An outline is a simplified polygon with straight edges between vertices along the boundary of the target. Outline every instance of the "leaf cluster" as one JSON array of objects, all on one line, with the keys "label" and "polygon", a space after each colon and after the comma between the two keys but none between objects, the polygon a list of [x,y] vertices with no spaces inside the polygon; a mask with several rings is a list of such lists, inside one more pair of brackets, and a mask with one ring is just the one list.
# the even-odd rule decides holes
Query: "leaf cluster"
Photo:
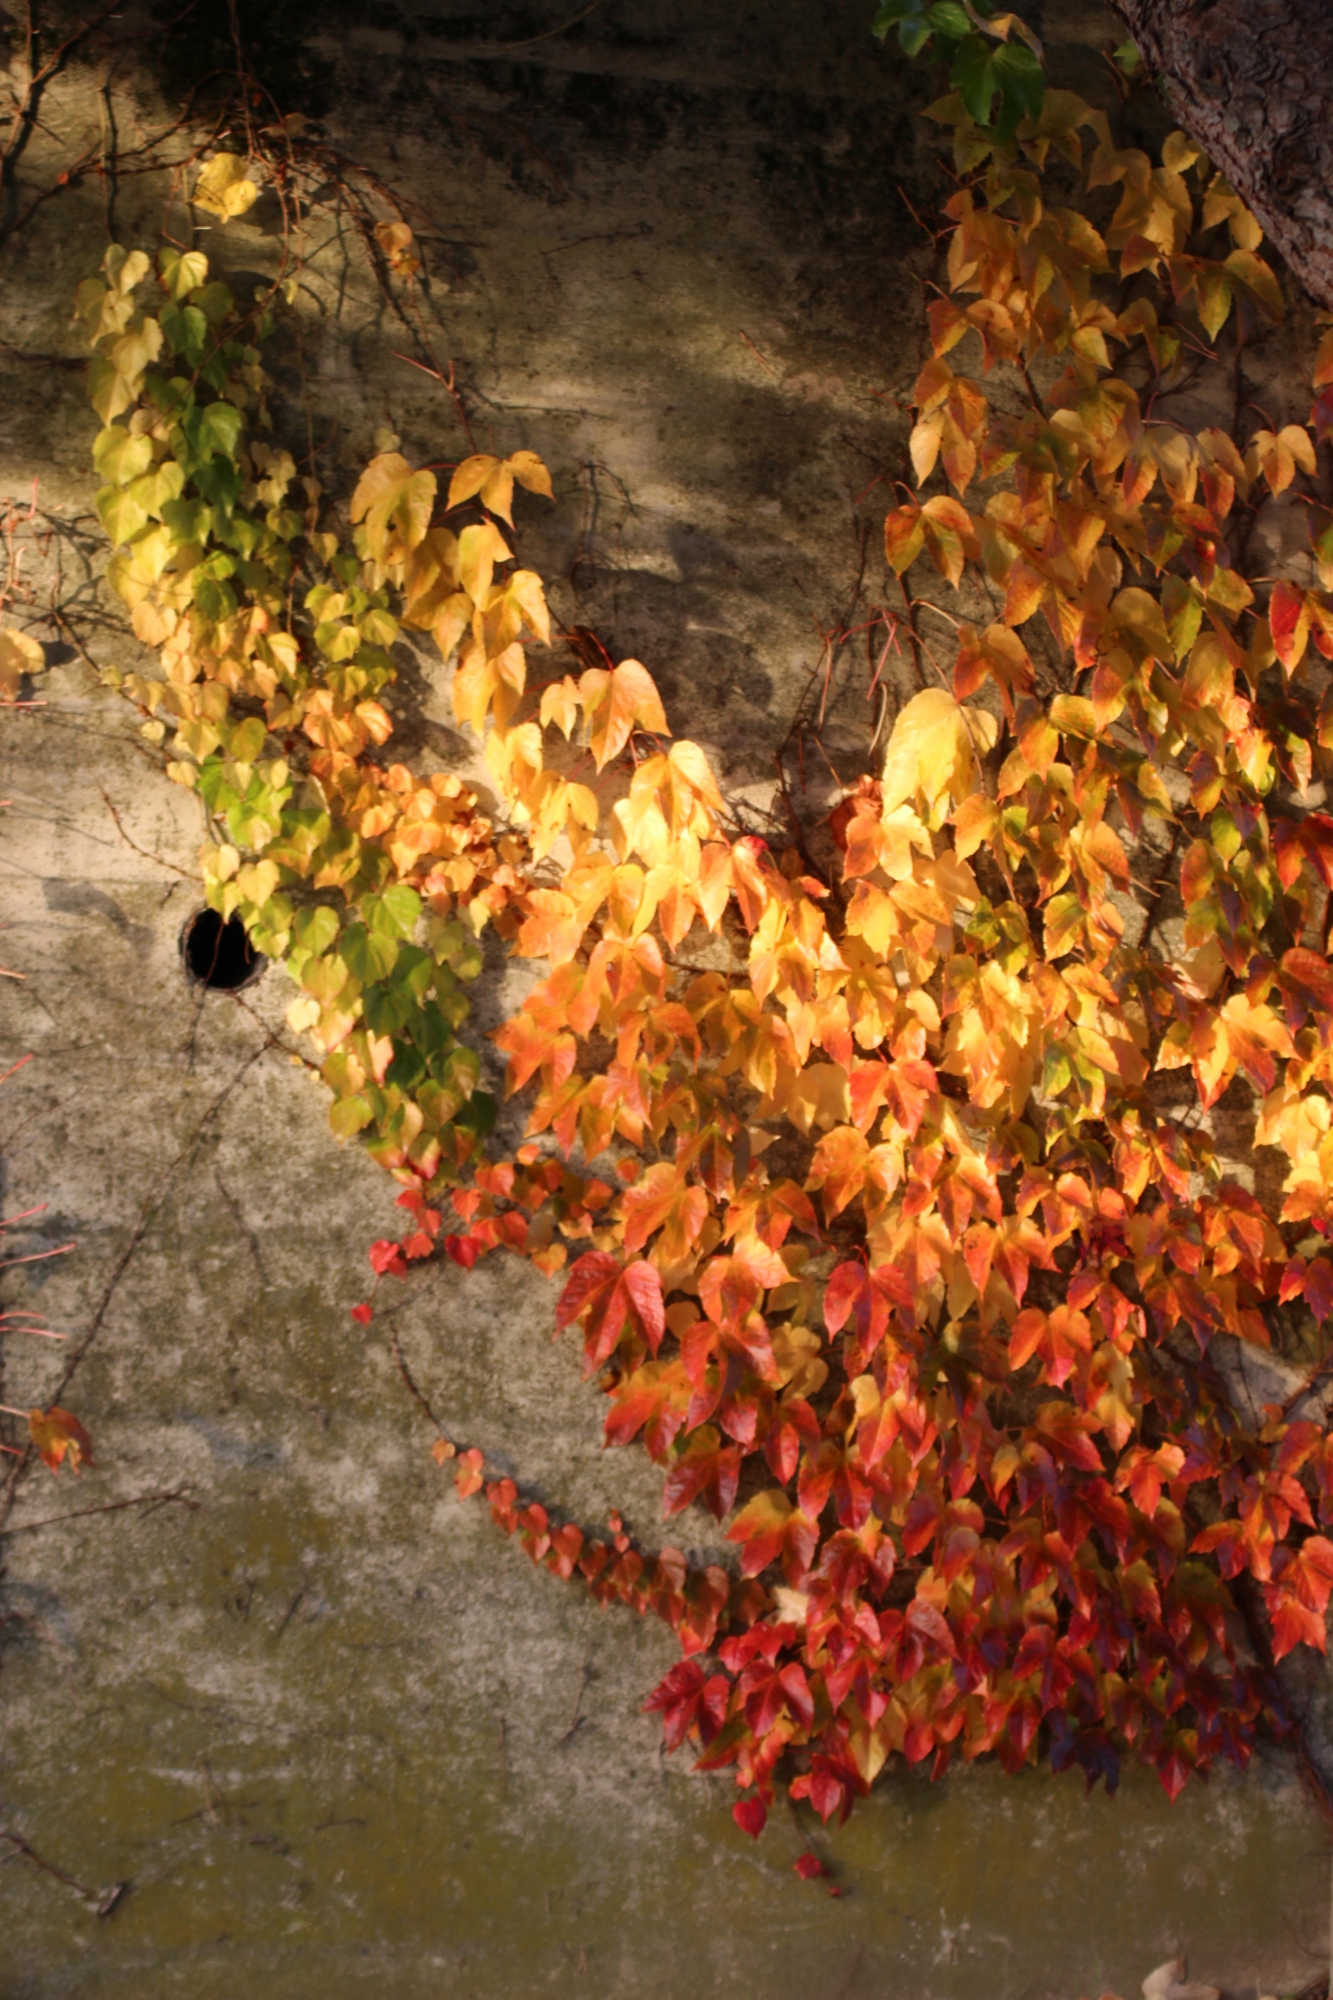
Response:
[{"label": "leaf cluster", "polygon": [[[663,1470],[665,1517],[698,1503],[729,1524],[739,1575],[583,1535],[464,1451],[455,1476],[550,1571],[669,1620],[683,1654],[651,1699],[671,1743],[738,1778],[737,1822],[757,1833],[778,1784],[841,1817],[893,1756],[933,1769],[991,1754],[1013,1772],[1041,1753],[1113,1786],[1127,1754],[1154,1767],[1169,1792],[1290,1723],[1276,1666],[1300,1643],[1323,1649],[1333,1561],[1333,1455],[1314,1340],[1333,1306],[1333,974],[1327,950],[1333,824],[1316,789],[1333,781],[1333,531],[1312,479],[1333,425],[1333,336],[1319,348],[1309,421],[1190,425],[1177,391],[1243,369],[1240,347],[1283,310],[1253,219],[1179,133],[1155,164],[1070,94],[1050,90],[1012,129],[980,124],[962,88],[932,110],[954,133],[946,290],[934,301],[909,450],[916,482],[885,522],[887,565],[955,635],[900,704],[883,764],[834,814],[842,882],[734,827],[703,748],[671,737],[651,675],[633,659],[529,680],[551,630],[540,579],[517,565],[509,537],[514,487],[550,491],[532,453],[464,459],[440,507],[435,474],[382,451],[352,495],[352,547],[320,524],[318,486],[264,438],[266,380],[245,319],[200,268],[164,260],[156,318],[133,303],[148,268],[117,251],[80,303],[91,329],[112,579],[164,673],[124,683],[209,811],[208,894],[300,983],[289,1022],[316,1040],[339,1134],[359,1132],[405,1185],[411,1228],[371,1249],[378,1277],[442,1251],[462,1267],[507,1249],[563,1282],[555,1317],[605,1397],[607,1445],[640,1444]],[[433,635],[503,806],[492,826],[457,778],[383,765],[392,643],[402,625]],[[455,1039],[486,922],[544,970],[494,1037],[529,1124],[513,1156],[482,1157],[477,1056]],[[1216,1110],[1229,1092],[1284,1161],[1283,1199],[1265,1204],[1219,1150]],[[1307,539],[1278,577],[1248,574],[1244,556],[1260,511],[1280,503]],[[1286,1400],[1248,1395],[1245,1360],[1295,1332],[1311,1363]],[[1045,197],[1052,152],[1115,203],[1104,227]]]},{"label": "leaf cluster", "polygon": [[892,30],[907,56],[929,55],[942,65],[978,127],[993,127],[1001,139],[1012,139],[1023,118],[1036,118],[1041,112],[1046,82],[1040,40],[1015,12],[994,12],[986,0],[883,0],[875,15],[872,32],[883,42]]}]

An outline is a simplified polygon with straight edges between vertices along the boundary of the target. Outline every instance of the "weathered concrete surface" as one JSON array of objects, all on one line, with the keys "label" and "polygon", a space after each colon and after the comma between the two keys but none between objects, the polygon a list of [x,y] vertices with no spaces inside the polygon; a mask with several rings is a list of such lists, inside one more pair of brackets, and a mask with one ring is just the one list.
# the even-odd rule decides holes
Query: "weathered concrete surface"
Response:
[{"label": "weathered concrete surface", "polygon": [[[813,1834],[850,1893],[836,1903],[789,1871],[809,1832],[779,1818],[756,1847],[730,1824],[729,1787],[667,1760],[639,1701],[673,1657],[668,1635],[533,1572],[441,1475],[387,1350],[348,1320],[392,1194],[380,1173],[329,1139],[320,1091],[274,1047],[288,993],[276,972],[235,1001],[188,990],[176,955],[198,834],[195,803],[157,776],[127,714],[43,616],[44,593],[21,613],[53,651],[44,710],[0,719],[5,942],[0,1045],[37,1058],[4,1088],[5,1213],[48,1199],[42,1242],[79,1238],[77,1254],[10,1279],[75,1336],[102,1325],[67,1398],[94,1429],[101,1467],[78,1484],[31,1478],[11,1524],[169,1490],[189,1499],[11,1536],[0,1674],[0,1825],[85,1887],[132,1886],[107,1918],[26,1857],[0,1868],[0,2000],[147,1996],[550,1993],[665,2000],[688,1993],[947,2000],[1061,2000],[1137,1983],[1175,1950],[1238,1996],[1297,1991],[1327,1961],[1327,1842],[1283,1759],[1169,1805],[1154,1781],[1130,1780],[1115,1803],[1043,1774],[889,1781],[839,1835]],[[484,441],[538,448],[556,472],[558,505],[524,504],[520,530],[562,613],[653,665],[675,723],[710,745],[736,794],[766,804],[773,756],[836,619],[863,617],[887,588],[873,534],[902,448],[901,397],[916,367],[919,251],[894,188],[927,178],[910,79],[877,61],[859,0],[711,9],[625,0],[574,33],[500,60],[476,50],[547,27],[535,6],[484,18],[455,6],[310,28],[330,138],[398,181],[451,288],[429,297],[438,351],[458,355]],[[394,1323],[431,1402],[538,1493],[594,1524],[617,1504],[646,1538],[657,1537],[658,1481],[635,1454],[600,1454],[598,1401],[548,1334],[551,1291],[529,1271],[490,1265],[415,1281]],[[416,458],[456,456],[447,403],[391,351],[404,343],[336,235],[318,258],[300,310],[317,437],[333,484],[390,423]],[[12,375],[0,430],[2,489],[23,494],[34,474],[59,529],[35,572],[98,659],[131,661],[89,585],[88,420],[76,371],[35,363]],[[51,200],[9,250],[4,337],[25,354],[72,354],[65,302],[105,240],[100,193]],[[37,187],[99,124],[90,78],[54,94],[24,166]],[[461,756],[442,686],[423,667],[396,697],[404,738],[423,758]],[[843,655],[823,741],[845,772],[865,756],[864,655]],[[8,1342],[3,1401],[43,1401],[60,1365],[45,1344]],[[273,218],[261,207],[219,245],[234,270],[273,267]],[[122,233],[158,225],[160,190],[125,180],[116,198]],[[160,113],[151,75],[127,73],[121,125]]]}]

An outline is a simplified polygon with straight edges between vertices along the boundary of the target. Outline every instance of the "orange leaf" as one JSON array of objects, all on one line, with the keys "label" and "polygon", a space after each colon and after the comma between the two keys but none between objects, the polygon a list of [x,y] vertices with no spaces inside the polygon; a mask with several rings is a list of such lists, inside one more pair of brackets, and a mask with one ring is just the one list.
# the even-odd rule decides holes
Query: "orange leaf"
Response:
[{"label": "orange leaf", "polygon": [[78,1419],[61,1406],[54,1405],[45,1412],[38,1408],[30,1409],[28,1419],[31,1438],[43,1462],[54,1474],[66,1459],[77,1475],[85,1464],[93,1465],[93,1448],[90,1436]]}]

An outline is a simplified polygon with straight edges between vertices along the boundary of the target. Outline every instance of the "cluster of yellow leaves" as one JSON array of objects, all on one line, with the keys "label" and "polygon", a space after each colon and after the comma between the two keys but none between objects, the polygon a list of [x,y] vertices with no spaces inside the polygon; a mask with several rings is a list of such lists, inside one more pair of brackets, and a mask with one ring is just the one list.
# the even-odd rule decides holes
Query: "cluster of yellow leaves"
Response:
[{"label": "cluster of yellow leaves", "polygon": [[[158,651],[161,675],[117,674],[111,678],[145,715],[144,736],[167,747],[169,776],[201,793],[213,830],[200,855],[209,902],[225,916],[240,915],[258,951],[283,960],[301,988],[287,1019],[316,1043],[339,1137],[362,1132],[385,1165],[416,1175],[458,1170],[490,1116],[475,1054],[456,1040],[468,1007],[461,988],[481,969],[476,936],[492,920],[512,931],[521,910],[526,843],[517,834],[496,837],[469,789],[452,773],[419,778],[404,764],[379,761],[394,725],[379,696],[391,685],[400,620],[388,609],[391,590],[403,590],[410,622],[469,631],[470,658],[489,646],[507,661],[519,635],[548,629],[540,582],[529,573],[492,585],[509,552],[495,525],[432,529],[437,482],[388,453],[372,462],[355,494],[356,554],[320,527],[321,484],[265,438],[267,385],[254,328],[198,252],[165,251],[158,264],[159,309],[144,313],[136,298],[151,270],[143,253],[113,249],[76,300],[94,349],[89,393],[105,424],[94,445],[100,518],[116,550],[107,573],[139,640]],[[540,462],[523,453],[507,466],[460,467],[450,507],[487,485],[491,501],[506,511],[514,477],[549,492]],[[222,154],[203,171],[202,191],[242,213],[245,183]]]}]

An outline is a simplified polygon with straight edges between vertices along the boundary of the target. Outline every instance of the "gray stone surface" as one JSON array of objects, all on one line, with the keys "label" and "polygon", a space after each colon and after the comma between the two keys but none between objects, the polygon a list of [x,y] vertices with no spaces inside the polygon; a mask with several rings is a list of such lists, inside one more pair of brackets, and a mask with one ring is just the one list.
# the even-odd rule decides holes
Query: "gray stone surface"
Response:
[{"label": "gray stone surface", "polygon": [[[1177,1950],[1235,1997],[1298,1990],[1327,1963],[1327,1838],[1282,1757],[1169,1805],[1154,1781],[1131,1777],[1115,1802],[1043,1773],[889,1779],[840,1834],[779,1814],[758,1846],[731,1826],[728,1781],[694,1778],[638,1706],[674,1655],[670,1635],[533,1572],[437,1469],[387,1348],[347,1317],[366,1285],[365,1242],[391,1225],[390,1183],[328,1135],[321,1092],[285,1054],[281,973],[234,999],[188,989],[177,956],[199,830],[195,802],[159,777],[126,712],[45,614],[54,587],[80,643],[101,661],[133,662],[99,595],[79,371],[13,355],[74,355],[66,302],[105,241],[103,190],[89,182],[46,203],[7,248],[0,492],[25,497],[35,475],[51,524],[21,616],[51,646],[43,709],[0,717],[4,939],[0,1050],[34,1055],[0,1099],[5,1213],[48,1201],[33,1248],[78,1238],[76,1254],[11,1275],[9,1294],[91,1346],[67,1397],[95,1432],[99,1465],[77,1485],[37,1470],[10,1521],[0,1640],[0,1826],[85,1889],[131,1885],[108,1916],[12,1845],[0,1868],[0,2000],[119,1996],[550,1994],[671,2000],[687,1994],[933,2000],[1068,2000],[1137,1984]],[[888,588],[875,542],[916,359],[921,254],[896,183],[923,190],[930,164],[911,111],[923,85],[876,58],[859,0],[706,9],[662,0],[613,0],[583,28],[520,53],[480,53],[550,25],[538,7],[310,19],[332,140],[391,178],[414,205],[437,273],[426,307],[438,353],[457,355],[484,443],[541,450],[556,474],[558,505],[525,504],[520,532],[562,615],[652,665],[675,725],[710,746],[735,796],[762,810],[780,742],[837,619],[865,617]],[[544,1498],[595,1524],[616,1504],[648,1542],[659,1538],[657,1478],[635,1453],[601,1454],[598,1399],[548,1332],[552,1289],[528,1270],[494,1263],[415,1278],[392,1322],[432,1403]],[[391,350],[404,344],[327,211],[315,211],[316,258],[298,312],[323,471],[336,484],[389,423],[417,459],[457,456],[447,402]],[[100,129],[96,77],[76,70],[50,94],[22,174],[38,190]],[[423,661],[395,696],[405,743],[422,759],[462,758],[442,684]],[[865,653],[838,659],[823,742],[844,773],[866,757]],[[3,1401],[43,1401],[61,1364],[44,1342],[6,1343]],[[162,116],[161,82],[138,57],[114,85],[121,134]],[[264,204],[216,245],[235,270],[272,268],[275,220]],[[125,238],[158,225],[162,184],[121,180],[114,214]],[[836,1901],[790,1872],[810,1837],[849,1893]],[[50,1516],[167,1491],[182,1499],[36,1528]],[[493,966],[479,1012],[493,1019],[503,994]],[[808,745],[811,788],[832,784]]]}]

